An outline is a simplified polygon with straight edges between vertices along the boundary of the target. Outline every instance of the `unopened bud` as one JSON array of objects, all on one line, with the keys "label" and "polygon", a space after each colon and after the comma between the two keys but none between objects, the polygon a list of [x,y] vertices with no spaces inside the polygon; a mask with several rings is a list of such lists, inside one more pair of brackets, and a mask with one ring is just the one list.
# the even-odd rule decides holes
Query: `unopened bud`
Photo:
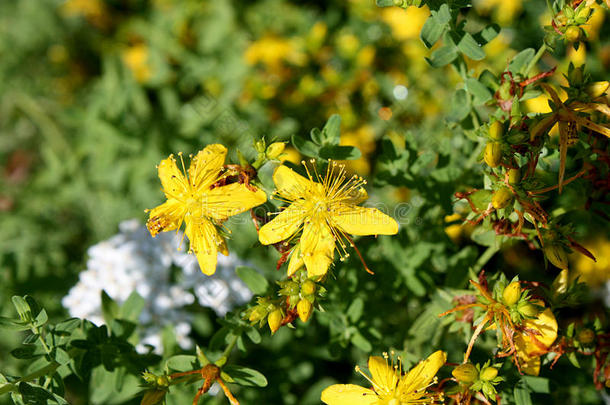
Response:
[{"label": "unopened bud", "polygon": [[266,152],[265,151],[265,141],[261,139],[261,140],[254,142],[254,146],[256,151],[260,153]]},{"label": "unopened bud", "polygon": [[311,317],[313,305],[312,304],[309,300],[305,299],[302,299],[298,302],[297,307],[297,312],[301,321],[306,322],[307,322],[310,317]]},{"label": "unopened bud", "polygon": [[561,244],[546,244],[543,249],[543,251],[547,259],[554,265],[559,268],[564,269],[568,269],[568,261],[566,252],[564,248]]},{"label": "unopened bud", "polygon": [[524,302],[518,305],[518,312],[522,315],[527,318],[533,318],[537,316],[540,312],[540,310],[534,305],[528,302]]},{"label": "unopened bud", "polygon": [[594,331],[588,328],[586,328],[581,330],[578,334],[577,338],[579,342],[585,345],[589,345],[593,343],[595,341],[596,335]]},{"label": "unopened bud", "polygon": [[484,152],[484,159],[487,165],[493,168],[497,167],[500,164],[502,156],[502,151],[501,144],[497,142],[489,142],[486,146]]},{"label": "unopened bud", "polygon": [[496,378],[498,374],[498,370],[496,368],[492,367],[487,367],[481,371],[480,375],[480,379],[486,381],[490,381]]},{"label": "unopened bud", "polygon": [[513,199],[513,195],[511,191],[506,187],[502,187],[494,192],[492,198],[492,204],[495,209],[502,209],[507,207],[511,203]]},{"label": "unopened bud", "polygon": [[466,364],[461,364],[452,371],[452,375],[460,382],[465,383],[471,383],[478,379],[479,375],[478,371],[474,365],[470,363],[464,363]]},{"label": "unopened bud", "polygon": [[157,376],[156,382],[158,386],[169,386],[169,381],[166,375],[162,375],[158,377]]},{"label": "unopened bud", "polygon": [[257,305],[259,306],[254,307],[251,311],[248,318],[250,322],[256,322],[262,320],[267,314],[267,312],[263,306]]},{"label": "unopened bud", "polygon": [[580,27],[571,25],[572,26],[567,27],[565,31],[565,37],[568,41],[573,43],[578,41],[582,38],[583,34],[582,35],[582,30]]},{"label": "unopened bud", "polygon": [[519,282],[515,281],[516,282],[512,282],[507,286],[504,289],[502,297],[505,305],[512,306],[518,302],[521,295],[521,290]]},{"label": "unopened bud", "polygon": [[559,295],[563,294],[567,291],[568,281],[568,271],[567,269],[563,269],[557,277],[556,277],[551,286],[551,289],[555,295]]},{"label": "unopened bud", "polygon": [[283,152],[285,148],[285,143],[283,142],[273,142],[266,150],[266,155],[268,159],[277,159]]},{"label": "unopened bud", "polygon": [[503,134],[503,126],[501,122],[497,121],[493,121],[489,126],[489,136],[492,140],[496,140],[496,141],[501,139]]},{"label": "unopened bud", "polygon": [[590,83],[586,88],[585,90],[588,95],[592,98],[596,98],[601,96],[607,92],[610,87],[610,81],[598,81],[596,82]]},{"label": "unopened bud", "polygon": [[273,335],[279,328],[281,324],[283,317],[282,311],[278,308],[270,313],[268,316],[268,325]]},{"label": "unopened bud", "polygon": [[508,181],[510,185],[514,185],[519,183],[521,179],[521,173],[519,169],[510,169],[508,173]]},{"label": "unopened bud", "polygon": [[307,280],[302,284],[301,289],[301,293],[304,295],[312,295],[314,294],[316,290],[316,283],[310,280]]}]

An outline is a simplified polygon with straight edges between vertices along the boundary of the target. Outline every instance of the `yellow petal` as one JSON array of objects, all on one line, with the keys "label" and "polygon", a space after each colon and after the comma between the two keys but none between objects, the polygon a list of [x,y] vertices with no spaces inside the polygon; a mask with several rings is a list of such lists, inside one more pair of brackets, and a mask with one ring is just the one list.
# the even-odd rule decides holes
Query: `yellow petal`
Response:
[{"label": "yellow petal", "polygon": [[272,220],[259,229],[259,240],[263,245],[267,245],[277,243],[283,240],[289,239],[292,235],[298,231],[303,222],[305,214],[301,204],[297,203],[294,203],[289,206]]},{"label": "yellow petal", "polygon": [[350,204],[357,205],[363,202],[368,199],[368,194],[364,188],[362,187],[361,187],[354,190],[349,193],[349,199],[347,202]]},{"label": "yellow petal", "polygon": [[146,224],[149,231],[153,237],[157,235],[160,232],[175,230],[180,226],[186,212],[184,204],[174,199],[168,199],[166,202],[158,206],[150,211],[148,220]]},{"label": "yellow petal", "polygon": [[288,266],[287,273],[288,277],[290,277],[299,269],[304,266],[304,262],[301,253],[300,244],[297,244],[293,249],[290,258]]},{"label": "yellow petal", "polygon": [[224,244],[224,239],[218,233],[215,226],[211,222],[205,218],[197,218],[195,219],[187,217],[186,224],[185,233],[190,242],[190,250],[194,252],[197,258],[201,271],[207,275],[211,275],[215,273],[217,261],[218,246]]},{"label": "yellow petal", "polygon": [[162,160],[158,166],[158,175],[161,181],[164,193],[168,199],[174,198],[178,198],[189,190],[188,182],[183,173],[178,168],[174,156],[170,155],[167,159]]},{"label": "yellow petal", "polygon": [[321,401],[328,405],[376,405],[380,403],[379,398],[373,390],[367,389],[356,385],[348,384],[336,384],[328,387],[321,393]]},{"label": "yellow petal", "polygon": [[304,262],[308,272],[308,277],[321,276],[325,274],[333,261],[334,255],[335,241],[330,229],[325,223],[311,222],[309,224],[305,224],[301,241],[301,248]]},{"label": "yellow petal", "polygon": [[219,173],[224,163],[227,152],[227,150],[222,144],[212,144],[207,146],[196,154],[192,159],[188,171],[189,179],[195,190],[200,191],[206,189],[216,181]]},{"label": "yellow petal", "polygon": [[[533,354],[544,352],[544,348],[539,346],[541,344],[546,347],[550,347],[557,337],[557,322],[551,310],[547,308],[534,319],[528,319],[524,320],[523,325],[526,330],[530,329],[538,333],[521,333],[516,335],[516,339],[522,337],[524,341],[523,351],[522,352],[528,356],[535,355]],[[540,344],[536,343],[536,339]]]},{"label": "yellow petal", "polygon": [[389,366],[385,358],[378,356],[369,356],[368,367],[373,381],[376,385],[375,389],[377,393],[382,394],[382,393],[389,394],[394,393],[398,379],[397,370]]},{"label": "yellow petal", "polygon": [[369,208],[341,203],[339,204],[334,204],[331,210],[331,217],[334,226],[339,228],[346,233],[356,235],[375,235],[379,234],[388,235],[392,235],[398,233],[398,224],[394,219],[375,208]]},{"label": "yellow petal", "polygon": [[446,353],[442,351],[437,351],[421,362],[407,373],[401,380],[399,384],[399,390],[404,394],[414,393],[417,390],[424,391],[426,387],[430,384],[440,367],[444,365],[446,361]]},{"label": "yellow petal", "polygon": [[228,185],[214,188],[203,194],[203,212],[205,215],[218,220],[224,220],[231,216],[241,213],[266,202],[267,197],[265,192],[257,188],[253,191],[244,184],[237,183],[233,183]]},{"label": "yellow petal", "polygon": [[277,168],[274,173],[273,178],[278,194],[290,200],[294,200],[304,195],[307,191],[313,187],[315,187],[313,182],[306,178],[298,174],[286,166],[282,165]]}]

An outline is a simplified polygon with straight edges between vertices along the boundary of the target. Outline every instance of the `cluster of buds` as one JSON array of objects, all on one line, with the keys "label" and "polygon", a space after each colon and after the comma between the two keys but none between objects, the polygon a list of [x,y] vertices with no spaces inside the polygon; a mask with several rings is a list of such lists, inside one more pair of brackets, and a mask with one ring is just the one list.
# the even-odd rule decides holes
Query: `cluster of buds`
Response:
[{"label": "cluster of buds", "polygon": [[[285,147],[285,142],[274,142],[268,145],[267,144],[264,138],[259,140],[254,142],[254,148],[257,153],[257,157],[251,166],[258,170],[262,165],[268,161],[273,160],[278,160],[282,157]],[[248,163],[244,157],[240,155],[240,161],[243,166],[247,165]]]},{"label": "cluster of buds", "polygon": [[[532,298],[530,291],[522,288],[519,281],[515,279],[506,286],[502,279],[495,285],[494,291],[498,297],[498,301],[502,302],[507,307],[512,321],[516,324],[520,324],[523,319],[533,319],[545,308],[536,304]],[[501,296],[497,291],[501,291]]]},{"label": "cluster of buds", "polygon": [[587,37],[586,32],[581,27],[587,23],[593,12],[593,9],[589,6],[587,1],[581,1],[570,4],[566,4],[561,11],[556,14],[553,19],[550,27],[547,27],[547,32],[555,34],[562,38],[566,41],[572,43],[577,43],[580,41],[586,40]]},{"label": "cluster of buds", "polygon": [[257,304],[247,310],[245,316],[253,324],[259,322],[259,327],[263,325],[266,320],[271,332],[274,333],[282,326],[290,323],[298,317],[302,322],[307,322],[311,316],[317,299],[325,292],[324,288],[308,277],[306,271],[300,270],[295,273],[290,279],[277,282],[280,288],[278,292],[279,298],[263,297],[257,297]]},{"label": "cluster of buds", "polygon": [[488,399],[495,399],[497,395],[496,386],[505,379],[498,375],[498,367],[492,366],[489,361],[482,365],[478,364],[475,365],[469,362],[461,364],[452,371],[452,375],[459,384],[460,388],[458,403],[468,403],[470,398],[480,392]]},{"label": "cluster of buds", "polygon": [[148,371],[146,371],[141,375],[145,382],[146,391],[145,391],[142,399],[140,405],[153,405],[160,404],[164,401],[165,395],[169,392],[170,380],[168,374],[163,374],[158,376]]}]

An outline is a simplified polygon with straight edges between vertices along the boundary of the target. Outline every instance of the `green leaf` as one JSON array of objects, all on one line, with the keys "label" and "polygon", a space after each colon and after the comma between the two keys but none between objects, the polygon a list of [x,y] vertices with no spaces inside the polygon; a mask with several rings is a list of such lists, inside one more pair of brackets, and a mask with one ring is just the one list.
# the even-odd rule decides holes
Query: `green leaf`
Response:
[{"label": "green leaf", "polygon": [[245,332],[249,339],[255,344],[259,344],[261,341],[261,337],[260,333],[257,328],[253,327],[245,327]]},{"label": "green leaf", "polygon": [[477,209],[477,210],[482,211],[486,210],[491,202],[493,194],[491,190],[478,190],[469,196],[470,200]]},{"label": "green leaf", "polygon": [[372,345],[360,332],[356,332],[352,335],[351,340],[352,344],[357,347],[363,351],[368,353],[372,351]]},{"label": "green leaf", "polygon": [[450,104],[451,109],[448,116],[448,120],[457,122],[462,120],[467,117],[471,110],[471,106],[470,97],[465,89],[460,89],[455,92],[452,97]]},{"label": "green leaf", "polygon": [[117,303],[116,303],[103,289],[101,293],[102,313],[103,317],[106,324],[109,325],[111,324],[111,321],[117,317],[119,311],[119,307]]},{"label": "green leaf", "polygon": [[535,55],[535,50],[532,48],[527,48],[516,55],[510,62],[508,66],[508,70],[514,74],[522,74],[525,68]]},{"label": "green leaf", "polygon": [[263,374],[253,369],[241,366],[231,365],[224,368],[224,371],[238,384],[243,386],[258,387],[264,387],[268,384],[267,380]]},{"label": "green leaf", "polygon": [[439,11],[432,11],[430,16],[426,21],[421,31],[420,36],[426,47],[431,48],[439,39],[447,27],[449,22],[451,21],[451,14],[447,4],[442,4],[438,10]]},{"label": "green leaf", "polygon": [[353,322],[357,322],[360,318],[362,315],[364,307],[364,302],[361,297],[356,297],[352,302],[348,308],[346,312],[347,317]]},{"label": "green leaf", "polygon": [[177,355],[169,358],[166,363],[167,367],[173,370],[181,372],[188,371],[195,369],[199,364],[197,357],[193,355]]},{"label": "green leaf", "polygon": [[465,33],[464,35],[457,45],[458,49],[463,53],[470,58],[474,60],[481,60],[485,57],[485,53],[482,48],[480,44],[478,44],[471,34]]},{"label": "green leaf", "polygon": [[47,316],[46,310],[42,309],[38,314],[36,317],[34,324],[39,327],[42,326],[47,323],[48,319],[48,314]]},{"label": "green leaf", "polygon": [[475,39],[480,43],[484,45],[492,41],[500,32],[500,26],[496,24],[491,24],[485,28],[475,35]]},{"label": "green leaf", "polygon": [[549,394],[550,392],[549,379],[543,377],[525,375],[521,377],[526,384],[533,392],[538,393]]},{"label": "green leaf", "polygon": [[474,105],[481,105],[492,99],[492,94],[490,90],[483,84],[474,78],[468,78],[465,82],[466,89],[473,97],[473,101],[472,99]]},{"label": "green leaf", "polygon": [[13,304],[15,307],[19,316],[22,321],[31,321],[32,314],[30,307],[24,298],[19,296],[13,296],[12,299]]},{"label": "green leaf", "polygon": [[14,349],[10,352],[13,357],[17,359],[21,359],[23,360],[30,359],[41,356],[43,351],[39,350],[37,354],[38,347],[33,345],[27,345],[29,346],[24,346]]},{"label": "green leaf", "polygon": [[0,317],[0,329],[13,330],[17,331],[26,330],[30,329],[30,328],[29,324],[20,321],[5,317]]},{"label": "green leaf", "polygon": [[518,405],[532,405],[532,401],[528,390],[517,386],[517,387],[514,388],[514,394],[515,404]]},{"label": "green leaf", "polygon": [[118,312],[118,318],[135,322],[137,321],[140,314],[147,302],[135,291],[133,291],[126,300],[121,307]]},{"label": "green leaf", "polygon": [[305,156],[314,157],[318,157],[318,147],[312,142],[306,140],[299,136],[293,135],[291,138],[292,143],[295,148]]},{"label": "green leaf", "polygon": [[339,115],[333,114],[328,120],[322,130],[323,143],[326,144],[338,145],[340,138],[340,127],[341,119]]},{"label": "green leaf", "polygon": [[355,147],[351,146],[326,145],[319,149],[319,157],[323,159],[344,160],[352,160],[357,159],[361,157],[361,153],[359,149]]},{"label": "green leaf", "polygon": [[445,66],[454,61],[458,56],[458,51],[457,47],[453,44],[446,44],[433,51],[430,58],[425,58],[431,66],[437,68]]},{"label": "green leaf", "polygon": [[236,269],[236,273],[254,294],[261,295],[265,293],[268,287],[268,282],[265,277],[255,270],[247,266],[238,266]]}]

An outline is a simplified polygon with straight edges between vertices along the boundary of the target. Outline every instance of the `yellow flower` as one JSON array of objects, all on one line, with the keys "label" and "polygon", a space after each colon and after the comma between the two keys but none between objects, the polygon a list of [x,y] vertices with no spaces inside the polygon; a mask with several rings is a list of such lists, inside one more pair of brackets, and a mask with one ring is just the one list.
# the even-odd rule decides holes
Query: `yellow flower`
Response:
[{"label": "yellow flower", "polygon": [[192,158],[189,170],[180,171],[173,156],[161,161],[158,167],[158,172],[167,201],[150,211],[147,226],[152,236],[156,236],[159,232],[175,230],[181,227],[182,223],[186,224],[185,233],[190,242],[189,251],[196,254],[202,272],[207,275],[215,274],[218,252],[228,255],[225,240],[219,233],[216,226],[229,217],[238,214],[266,202],[266,194],[261,190],[248,185],[236,183],[216,187],[217,182],[226,178],[226,175],[221,174],[227,150],[223,145],[213,144],[206,147]]},{"label": "yellow flower", "polygon": [[557,338],[557,331],[558,327],[556,319],[551,310],[548,308],[543,311],[534,319],[527,319],[523,321],[523,330],[516,333],[514,337],[514,341],[521,370],[525,373],[531,375],[539,375],[541,361],[540,356],[544,354]]},{"label": "yellow flower", "polygon": [[442,394],[432,394],[425,391],[431,384],[436,383],[436,373],[446,360],[446,353],[438,350],[403,376],[400,365],[396,367],[388,364],[386,358],[378,356],[370,356],[368,365],[370,377],[365,374],[356,366],[356,371],[360,372],[372,385],[372,389],[350,384],[335,384],[322,391],[321,400],[328,405],[398,405],[432,403],[442,400]]},{"label": "yellow flower", "polygon": [[575,253],[571,255],[573,266],[582,281],[593,287],[599,286],[604,283],[610,280],[610,254],[606,253],[610,251],[610,241],[600,237],[599,239],[591,241],[586,244],[586,248],[595,256],[597,261],[594,261],[587,257],[579,253]]},{"label": "yellow flower", "polygon": [[149,63],[149,52],[148,47],[144,44],[136,44],[125,49],[122,53],[122,59],[124,63],[131,71],[135,79],[140,83],[145,83],[153,76],[153,72]]},{"label": "yellow flower", "polygon": [[309,277],[324,275],[333,261],[335,245],[338,244],[343,258],[348,256],[346,250],[348,246],[353,244],[348,234],[361,235],[396,234],[399,226],[394,219],[374,208],[367,208],[356,205],[367,199],[367,194],[363,187],[366,181],[355,175],[348,179],[343,166],[330,161],[325,175],[322,179],[314,167],[317,183],[307,168],[308,178],[302,176],[285,166],[278,167],[272,177],[277,189],[275,193],[281,200],[291,204],[259,230],[259,239],[262,244],[267,245],[289,240],[301,230],[302,235],[298,244],[294,247],[288,268],[288,275],[292,274],[305,264]]}]

